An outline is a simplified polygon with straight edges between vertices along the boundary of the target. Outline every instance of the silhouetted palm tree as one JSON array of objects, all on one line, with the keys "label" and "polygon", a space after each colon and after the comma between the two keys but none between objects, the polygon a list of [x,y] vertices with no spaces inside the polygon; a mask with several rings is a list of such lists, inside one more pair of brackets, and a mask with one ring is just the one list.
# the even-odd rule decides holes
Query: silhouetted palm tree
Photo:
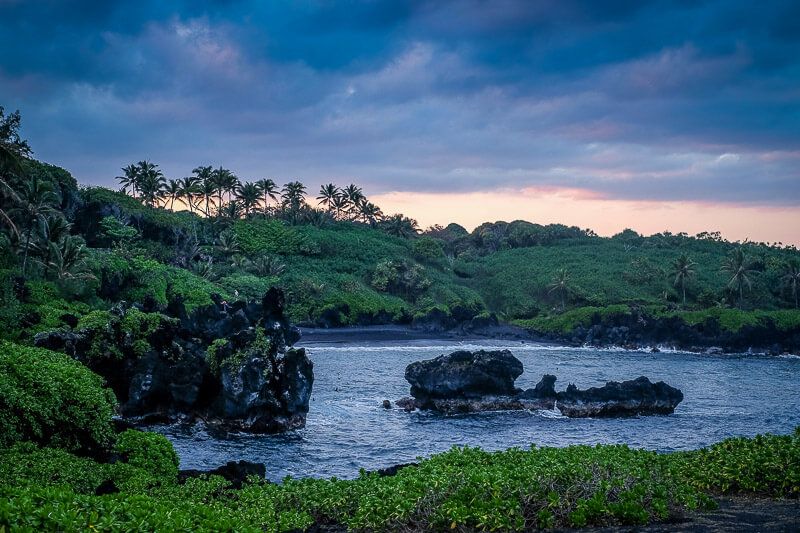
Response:
[{"label": "silhouetted palm tree", "polygon": [[134,199],[137,195],[139,182],[139,167],[135,164],[132,164],[122,167],[123,175],[115,177],[120,183],[122,192],[127,193],[129,189]]},{"label": "silhouetted palm tree", "polygon": [[174,202],[181,197],[182,191],[182,184],[180,180],[173,179],[169,179],[165,185],[163,190],[163,194],[166,199],[170,202],[169,210],[174,210]]},{"label": "silhouetted palm tree", "polygon": [[185,201],[190,211],[192,213],[195,208],[194,201],[196,196],[199,196],[200,190],[199,186],[200,180],[197,176],[188,176],[179,180],[180,186],[180,190],[179,197]]},{"label": "silhouetted palm tree", "polygon": [[263,196],[263,205],[265,212],[269,204],[269,199],[276,200],[279,192],[276,184],[273,180],[268,178],[265,178],[258,181],[257,184],[259,187]]},{"label": "silhouetted palm tree", "polygon": [[753,263],[746,255],[741,247],[732,251],[728,258],[724,262],[720,270],[731,276],[727,285],[738,290],[739,298],[740,309],[743,301],[743,292],[745,285],[749,290],[752,286],[752,278],[757,272],[753,267]]},{"label": "silhouetted palm tree", "polygon": [[696,265],[686,254],[682,254],[673,262],[671,276],[675,277],[673,283],[675,287],[681,286],[683,305],[686,306],[686,295],[685,286],[688,279],[692,278],[695,274],[694,268]]},{"label": "silhouetted palm tree", "polygon": [[363,199],[364,201],[364,196],[361,188],[357,187],[355,184],[351,184],[342,189],[342,193],[348,200],[350,207],[350,214],[353,219],[359,216],[359,206]]},{"label": "silhouetted palm tree", "polygon": [[256,184],[251,182],[245,182],[247,183],[240,184],[236,191],[237,198],[245,212],[245,215],[249,215],[252,208],[256,207],[259,203],[261,195],[260,187]]},{"label": "silhouetted palm tree", "polygon": [[148,207],[154,207],[160,198],[166,181],[163,174],[156,164],[143,160],[138,163],[137,180],[137,186],[139,190],[141,199]]},{"label": "silhouetted palm tree", "polygon": [[417,235],[419,231],[418,224],[416,220],[404,216],[400,214],[396,214],[383,220],[383,226],[387,233],[397,236],[406,238]]},{"label": "silhouetted palm tree", "polygon": [[376,224],[381,220],[382,216],[382,212],[380,208],[376,205],[371,202],[364,200],[360,203],[360,213],[363,218],[365,222],[369,223],[371,227],[375,227]]},{"label": "silhouetted palm tree", "polygon": [[281,197],[284,204],[286,206],[293,211],[297,211],[303,203],[306,188],[300,181],[295,181],[285,184],[281,192]]},{"label": "silhouetted palm tree", "polygon": [[224,205],[223,197],[226,193],[228,195],[229,199],[239,183],[237,178],[231,171],[220,166],[212,172],[212,179],[217,191],[217,201],[218,213],[222,211],[223,203]]},{"label": "silhouetted palm tree", "polygon": [[215,205],[213,197],[217,190],[217,187],[212,178],[207,178],[199,183],[198,188],[198,197],[204,202],[204,213],[206,217],[209,217],[211,212],[211,206]]},{"label": "silhouetted palm tree", "polygon": [[781,279],[784,284],[789,288],[794,300],[795,308],[798,308],[798,294],[800,286],[800,262],[793,260],[786,264]]},{"label": "silhouetted palm tree", "polygon": [[560,268],[557,272],[550,285],[548,293],[558,292],[560,296],[561,310],[564,311],[565,307],[565,301],[566,297],[571,290],[569,272],[564,268]]},{"label": "silhouetted palm tree", "polygon": [[335,218],[340,219],[342,212],[347,210],[350,204],[346,196],[342,194],[337,194],[332,200],[331,205],[334,211]]},{"label": "silhouetted palm tree", "polygon": [[319,200],[318,204],[326,206],[329,210],[332,208],[332,204],[334,200],[339,194],[339,190],[337,186],[331,183],[321,186],[319,193],[316,199]]}]

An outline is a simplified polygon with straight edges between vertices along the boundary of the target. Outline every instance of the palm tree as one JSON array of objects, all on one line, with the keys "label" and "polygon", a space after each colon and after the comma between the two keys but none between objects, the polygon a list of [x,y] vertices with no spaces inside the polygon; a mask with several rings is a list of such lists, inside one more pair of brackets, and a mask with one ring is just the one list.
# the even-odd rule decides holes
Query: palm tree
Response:
[{"label": "palm tree", "polygon": [[340,194],[339,190],[337,186],[331,183],[321,186],[319,194],[316,199],[319,200],[319,205],[325,205],[329,211],[332,207],[333,200]]},{"label": "palm tree", "polygon": [[252,260],[249,265],[251,272],[261,277],[277,277],[284,273],[286,267],[273,256],[266,254],[261,254]]},{"label": "palm tree", "polygon": [[224,203],[223,196],[227,194],[229,202],[230,201],[234,192],[239,184],[239,180],[231,171],[220,166],[212,172],[212,180],[216,187],[218,204],[218,212],[221,212]]},{"label": "palm tree", "polygon": [[57,244],[52,242],[50,244],[51,254],[50,252],[51,259],[48,264],[50,270],[54,273],[56,278],[60,280],[71,279],[94,279],[93,275],[89,270],[85,262],[86,253],[85,244],[80,237],[71,236],[67,236]]},{"label": "palm tree", "polygon": [[247,182],[243,184],[240,184],[236,191],[237,198],[245,212],[245,216],[249,215],[252,208],[258,205],[261,195],[261,188],[255,183]]},{"label": "palm tree", "polygon": [[571,291],[569,273],[565,268],[558,269],[549,287],[548,293],[558,292],[560,296],[561,310],[564,311],[565,307],[565,299],[568,293]]},{"label": "palm tree", "polygon": [[14,209],[27,224],[24,245],[24,254],[22,270],[23,277],[26,272],[27,262],[33,230],[38,225],[41,218],[54,211],[54,204],[58,201],[50,183],[41,180],[38,175],[34,175],[24,183],[18,194],[19,203]]},{"label": "palm tree", "polygon": [[342,211],[348,210],[349,205],[349,201],[345,195],[341,194],[337,194],[333,199],[331,203],[331,207],[333,208],[335,214],[335,218],[340,219]]},{"label": "palm tree", "polygon": [[419,231],[418,224],[416,220],[404,216],[400,214],[395,214],[383,221],[383,225],[387,233],[400,237],[406,238],[417,235]]},{"label": "palm tree", "polygon": [[47,270],[51,259],[51,243],[59,243],[65,238],[69,236],[71,225],[61,214],[54,212],[41,217],[38,222],[35,239],[31,244],[31,251],[33,255],[39,258],[38,260]]},{"label": "palm tree", "polygon": [[306,188],[300,181],[294,181],[285,184],[281,192],[281,196],[283,203],[293,211],[298,210],[304,201],[304,196]]},{"label": "palm tree", "polygon": [[193,212],[194,208],[194,197],[199,194],[199,184],[200,180],[195,176],[188,176],[190,177],[185,177],[179,180],[180,188],[179,197],[185,200],[190,211]]},{"label": "palm tree", "polygon": [[132,164],[122,167],[123,175],[115,177],[120,183],[122,192],[126,193],[130,188],[131,194],[135,199],[138,190],[139,180],[139,170],[137,164]]},{"label": "palm tree", "polygon": [[795,304],[795,308],[798,308],[798,289],[800,286],[800,262],[793,260],[785,265],[784,272],[781,279],[784,284],[789,287],[791,293],[794,299]]},{"label": "palm tree", "polygon": [[360,213],[363,218],[365,222],[369,223],[371,227],[375,227],[377,223],[382,217],[382,212],[380,208],[376,205],[371,202],[366,201],[366,199],[360,203]]},{"label": "palm tree", "polygon": [[165,186],[163,190],[164,197],[168,199],[170,203],[169,210],[174,210],[174,204],[175,200],[180,198],[182,194],[183,189],[181,180],[169,179]]},{"label": "palm tree", "polygon": [[198,188],[198,195],[204,203],[204,213],[206,217],[210,217],[211,207],[214,203],[213,195],[217,192],[217,187],[212,178],[208,178],[200,181]]},{"label": "palm tree", "polygon": [[138,162],[138,186],[141,198],[144,204],[150,207],[154,207],[161,196],[164,187],[166,183],[165,177],[157,165],[145,160]]},{"label": "palm tree", "polygon": [[233,231],[224,231],[220,233],[217,242],[217,247],[219,251],[226,255],[233,255],[239,253],[240,248],[237,236]]},{"label": "palm tree", "polygon": [[358,211],[359,205],[364,198],[364,196],[361,188],[358,187],[354,184],[350,184],[342,190],[342,194],[346,197],[349,202],[351,209],[351,217],[354,218],[358,216]]},{"label": "palm tree", "polygon": [[675,277],[673,283],[675,287],[680,286],[682,291],[683,306],[686,306],[686,295],[685,286],[688,279],[692,278],[695,274],[694,267],[697,265],[685,254],[683,254],[677,258],[672,265],[672,269],[671,276]]},{"label": "palm tree", "polygon": [[746,255],[741,247],[732,251],[728,258],[724,262],[721,268],[721,271],[728,274],[730,278],[727,286],[737,289],[739,296],[739,307],[741,307],[743,300],[743,292],[745,285],[749,290],[752,286],[752,278],[757,272],[753,267],[753,263]]},{"label": "palm tree", "polygon": [[273,180],[268,178],[265,178],[258,181],[257,183],[263,195],[264,208],[265,212],[268,206],[270,197],[273,201],[277,200],[278,190],[277,184]]}]

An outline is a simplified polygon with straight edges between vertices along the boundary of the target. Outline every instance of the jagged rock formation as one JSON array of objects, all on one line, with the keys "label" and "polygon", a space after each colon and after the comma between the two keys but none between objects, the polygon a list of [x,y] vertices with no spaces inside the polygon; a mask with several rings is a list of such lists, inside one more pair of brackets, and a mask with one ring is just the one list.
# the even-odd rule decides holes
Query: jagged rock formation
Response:
[{"label": "jagged rock formation", "polygon": [[258,302],[237,301],[229,304],[214,296],[214,305],[201,308],[187,314],[181,302],[172,302],[163,314],[155,311],[152,301],[131,307],[121,304],[110,311],[78,324],[72,331],[55,331],[38,334],[35,339],[35,345],[70,354],[104,377],[118,397],[121,416],[142,422],[200,419],[234,430],[254,432],[277,432],[304,426],[313,382],[313,366],[303,350],[290,348],[301,336],[284,316],[284,294],[274,287]]},{"label": "jagged rock formation", "polygon": [[406,378],[411,385],[411,396],[397,401],[396,405],[407,410],[420,409],[433,410],[447,414],[502,410],[558,410],[567,417],[617,417],[662,414],[670,414],[684,398],[681,391],[662,382],[652,383],[646,376],[623,382],[608,382],[604,386],[580,390],[572,384],[560,393],[555,390],[556,376],[546,374],[535,387],[524,391],[513,387],[513,382],[523,371],[522,363],[508,351],[457,352],[431,360],[412,363],[406,370]]}]

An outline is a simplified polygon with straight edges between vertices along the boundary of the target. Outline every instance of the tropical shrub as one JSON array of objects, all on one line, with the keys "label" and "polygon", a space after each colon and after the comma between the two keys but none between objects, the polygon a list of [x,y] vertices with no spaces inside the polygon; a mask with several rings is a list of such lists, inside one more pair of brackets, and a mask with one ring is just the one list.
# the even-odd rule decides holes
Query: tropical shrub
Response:
[{"label": "tropical shrub", "polygon": [[27,347],[0,340],[0,367],[4,369],[0,376],[0,446],[23,440],[27,440],[72,450],[91,450],[105,447],[111,443],[113,436],[111,421],[116,405],[116,400],[110,389],[104,388],[102,379],[82,365],[65,355],[42,349]]}]

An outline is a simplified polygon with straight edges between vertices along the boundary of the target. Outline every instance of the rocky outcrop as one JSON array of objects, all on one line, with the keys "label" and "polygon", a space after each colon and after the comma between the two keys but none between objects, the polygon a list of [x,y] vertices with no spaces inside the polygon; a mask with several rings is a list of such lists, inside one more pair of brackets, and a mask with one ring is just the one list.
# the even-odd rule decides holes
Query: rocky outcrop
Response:
[{"label": "rocky outcrop", "polygon": [[284,297],[281,291],[271,288],[259,303],[239,301],[229,304],[216,297],[212,305],[187,314],[180,302],[173,302],[159,314],[147,304],[131,307],[118,305],[108,313],[108,321],[70,331],[56,331],[39,334],[35,339],[36,345],[68,353],[104,377],[120,401],[120,415],[140,423],[200,419],[232,430],[265,433],[279,432],[304,426],[313,382],[313,366],[303,349],[290,348],[301,336],[284,316]]},{"label": "rocky outcrop", "polygon": [[570,417],[606,417],[669,414],[673,413],[678,404],[684,399],[680,390],[670,386],[662,381],[653,384],[647,377],[640,377],[634,380],[619,382],[612,381],[601,387],[593,387],[586,390],[580,390],[573,384],[569,385],[565,391],[558,393],[558,408],[563,415]]},{"label": "rocky outcrop", "polygon": [[478,398],[488,395],[506,395],[515,393],[514,381],[523,371],[523,364],[507,350],[497,351],[487,351],[481,350],[475,352],[459,351],[430,360],[412,363],[406,368],[405,378],[411,385],[411,394],[418,399]]},{"label": "rocky outcrop", "polygon": [[603,386],[580,390],[574,385],[569,385],[565,391],[557,392],[555,388],[556,376],[546,374],[535,387],[523,391],[514,387],[513,382],[523,372],[522,363],[508,351],[457,352],[431,360],[412,363],[406,370],[406,378],[411,385],[411,396],[397,401],[396,405],[406,410],[423,409],[449,414],[505,410],[559,410],[562,415],[570,417],[619,417],[645,415],[671,414],[683,399],[681,391],[662,382],[652,383],[646,376],[620,383],[612,381]]}]

